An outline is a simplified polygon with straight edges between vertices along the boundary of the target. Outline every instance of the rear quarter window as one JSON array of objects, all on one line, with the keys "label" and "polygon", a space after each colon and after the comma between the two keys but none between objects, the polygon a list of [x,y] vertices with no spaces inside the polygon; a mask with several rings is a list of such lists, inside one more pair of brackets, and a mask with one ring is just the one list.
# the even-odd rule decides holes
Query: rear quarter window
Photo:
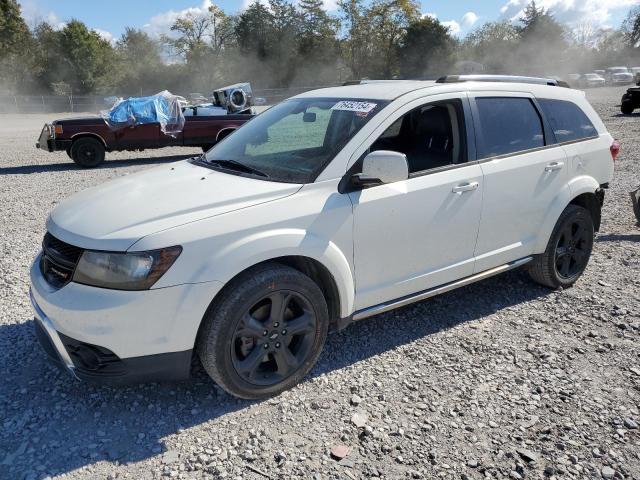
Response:
[{"label": "rear quarter window", "polygon": [[561,143],[596,137],[598,134],[596,129],[587,116],[579,106],[572,102],[562,100],[540,99],[538,101],[546,118],[554,133],[558,143]]},{"label": "rear quarter window", "polygon": [[478,155],[479,159],[516,153],[545,146],[545,141],[542,122],[539,114],[529,98],[510,97],[477,97],[476,102],[478,111],[481,134],[478,143]]}]

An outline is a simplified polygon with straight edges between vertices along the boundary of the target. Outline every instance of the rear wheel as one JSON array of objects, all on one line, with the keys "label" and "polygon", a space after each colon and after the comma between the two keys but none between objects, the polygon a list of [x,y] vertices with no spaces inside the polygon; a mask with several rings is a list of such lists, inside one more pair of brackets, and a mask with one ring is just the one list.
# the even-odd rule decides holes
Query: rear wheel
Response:
[{"label": "rear wheel", "polygon": [[545,286],[553,288],[567,288],[574,284],[584,271],[588,263],[592,251],[594,236],[594,227],[591,215],[585,208],[575,205],[569,205],[563,212],[557,222],[544,253],[536,257],[530,266],[529,273],[533,280]]},{"label": "rear wheel", "polygon": [[71,157],[76,164],[84,168],[92,168],[97,166],[104,161],[105,155],[105,149],[103,144],[95,138],[86,137],[75,140],[70,151]]},{"label": "rear wheel", "polygon": [[242,398],[251,399],[263,398],[277,394],[297,384],[312,368],[320,354],[326,338],[329,320],[327,304],[318,285],[306,275],[292,268],[276,264],[266,264],[247,271],[229,284],[210,308],[203,321],[196,348],[204,368],[214,381],[231,394]]}]

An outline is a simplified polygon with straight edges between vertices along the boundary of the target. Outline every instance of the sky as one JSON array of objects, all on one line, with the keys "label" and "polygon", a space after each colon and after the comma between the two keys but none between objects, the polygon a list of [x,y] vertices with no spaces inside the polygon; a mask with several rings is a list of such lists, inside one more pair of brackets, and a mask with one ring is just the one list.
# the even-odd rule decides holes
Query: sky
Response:
[{"label": "sky", "polygon": [[[73,18],[81,20],[109,41],[115,41],[124,31],[125,27],[141,28],[154,37],[167,32],[176,18],[186,12],[204,12],[213,1],[209,0],[112,0],[105,2],[82,0],[19,0],[23,14],[30,27],[41,21],[46,21],[56,27],[62,28],[66,22]],[[421,13],[435,17],[449,27],[452,34],[462,37],[485,22],[505,19],[516,21],[529,0],[422,0]],[[619,27],[630,8],[640,4],[640,0],[537,0],[538,5],[549,9],[556,19],[570,26],[590,24],[596,27],[613,28]],[[220,0],[215,3],[228,13],[239,13],[253,0]],[[325,9],[330,12],[336,10],[336,0],[323,0]]]}]

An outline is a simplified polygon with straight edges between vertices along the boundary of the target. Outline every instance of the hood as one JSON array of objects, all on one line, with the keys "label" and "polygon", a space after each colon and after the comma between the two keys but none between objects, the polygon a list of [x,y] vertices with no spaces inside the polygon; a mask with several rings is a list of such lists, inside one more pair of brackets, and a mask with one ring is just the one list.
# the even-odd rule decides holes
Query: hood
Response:
[{"label": "hood", "polygon": [[58,119],[52,122],[52,124],[69,125],[104,125],[104,120],[99,116],[88,116],[84,117],[75,117],[63,119]]},{"label": "hood", "polygon": [[62,241],[84,248],[101,250],[124,251],[141,238],[159,231],[285,197],[294,194],[302,185],[272,182],[225,173],[183,161],[154,168],[119,178],[80,192],[63,201],[52,211],[47,222],[47,230]]}]

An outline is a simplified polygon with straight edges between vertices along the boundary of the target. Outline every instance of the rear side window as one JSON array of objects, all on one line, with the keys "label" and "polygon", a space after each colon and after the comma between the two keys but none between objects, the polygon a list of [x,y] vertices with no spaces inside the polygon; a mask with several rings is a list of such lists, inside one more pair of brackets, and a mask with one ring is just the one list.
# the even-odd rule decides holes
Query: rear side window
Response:
[{"label": "rear side window", "polygon": [[530,99],[526,98],[506,97],[497,98],[493,97],[475,98],[479,114],[479,120],[482,134],[478,142],[478,155],[479,159],[487,158],[495,156],[511,154],[544,146],[545,142],[541,118]]},{"label": "rear side window", "polygon": [[582,109],[572,102],[560,100],[542,99],[538,99],[539,103],[546,118],[555,134],[557,142],[561,143],[565,142],[578,140],[597,136],[597,131]]}]

